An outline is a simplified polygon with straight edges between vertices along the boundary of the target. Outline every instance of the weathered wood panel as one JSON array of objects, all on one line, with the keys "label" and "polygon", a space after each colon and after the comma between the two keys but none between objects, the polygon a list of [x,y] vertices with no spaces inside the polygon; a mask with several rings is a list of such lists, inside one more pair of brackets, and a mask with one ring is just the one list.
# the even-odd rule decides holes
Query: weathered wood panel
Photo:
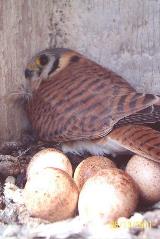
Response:
[{"label": "weathered wood panel", "polygon": [[[59,46],[69,47],[80,51],[100,63],[113,69],[127,79],[134,86],[140,91],[149,92],[153,92],[159,95],[160,89],[160,0],[69,0],[0,0],[0,78],[1,82],[0,87],[0,93],[1,97],[10,92],[18,89],[19,85],[25,81],[23,74],[24,67],[28,59],[39,50],[52,46]],[[6,102],[1,101],[0,108],[0,140],[12,140],[18,138],[20,134],[24,120],[22,110],[12,105],[7,105]]]}]

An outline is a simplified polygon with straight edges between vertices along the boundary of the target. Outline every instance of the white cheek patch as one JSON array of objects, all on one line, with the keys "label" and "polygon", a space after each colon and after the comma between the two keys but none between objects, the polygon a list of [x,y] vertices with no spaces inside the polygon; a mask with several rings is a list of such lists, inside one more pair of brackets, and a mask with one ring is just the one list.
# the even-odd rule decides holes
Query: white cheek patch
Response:
[{"label": "white cheek patch", "polygon": [[42,72],[40,76],[43,80],[48,80],[49,78],[49,72],[50,72],[52,67],[54,63],[54,57],[52,61],[51,58],[49,62],[42,70]]}]

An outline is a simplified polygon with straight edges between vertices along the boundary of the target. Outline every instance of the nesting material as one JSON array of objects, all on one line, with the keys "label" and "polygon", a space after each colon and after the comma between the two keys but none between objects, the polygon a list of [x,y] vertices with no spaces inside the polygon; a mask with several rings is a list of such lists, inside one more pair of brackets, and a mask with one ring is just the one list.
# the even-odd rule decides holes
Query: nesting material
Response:
[{"label": "nesting material", "polygon": [[0,209],[2,209],[4,205],[3,202],[3,186],[1,182],[1,179],[0,181]]},{"label": "nesting material", "polygon": [[18,158],[16,157],[14,157],[10,155],[0,155],[0,175],[5,178],[9,176],[14,175],[14,176],[19,174],[21,171],[21,167],[19,166],[21,166]]}]

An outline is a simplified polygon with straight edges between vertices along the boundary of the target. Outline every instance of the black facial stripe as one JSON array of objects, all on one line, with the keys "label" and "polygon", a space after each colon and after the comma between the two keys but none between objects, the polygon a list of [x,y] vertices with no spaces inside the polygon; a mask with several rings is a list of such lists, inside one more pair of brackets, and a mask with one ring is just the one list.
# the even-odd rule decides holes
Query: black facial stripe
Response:
[{"label": "black facial stripe", "polygon": [[50,71],[48,74],[49,75],[55,71],[59,66],[59,58],[57,58],[54,62]]},{"label": "black facial stripe", "polygon": [[38,75],[39,76],[40,76],[42,72],[42,68],[39,67],[38,70],[39,68]]}]

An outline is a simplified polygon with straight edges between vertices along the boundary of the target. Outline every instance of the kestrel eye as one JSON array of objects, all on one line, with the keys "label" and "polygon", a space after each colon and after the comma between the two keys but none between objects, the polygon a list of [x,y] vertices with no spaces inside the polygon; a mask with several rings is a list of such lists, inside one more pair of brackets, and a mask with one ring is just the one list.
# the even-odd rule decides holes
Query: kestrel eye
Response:
[{"label": "kestrel eye", "polygon": [[49,62],[48,55],[47,57],[44,53],[43,55],[39,56],[39,64],[43,66],[47,64]]}]

